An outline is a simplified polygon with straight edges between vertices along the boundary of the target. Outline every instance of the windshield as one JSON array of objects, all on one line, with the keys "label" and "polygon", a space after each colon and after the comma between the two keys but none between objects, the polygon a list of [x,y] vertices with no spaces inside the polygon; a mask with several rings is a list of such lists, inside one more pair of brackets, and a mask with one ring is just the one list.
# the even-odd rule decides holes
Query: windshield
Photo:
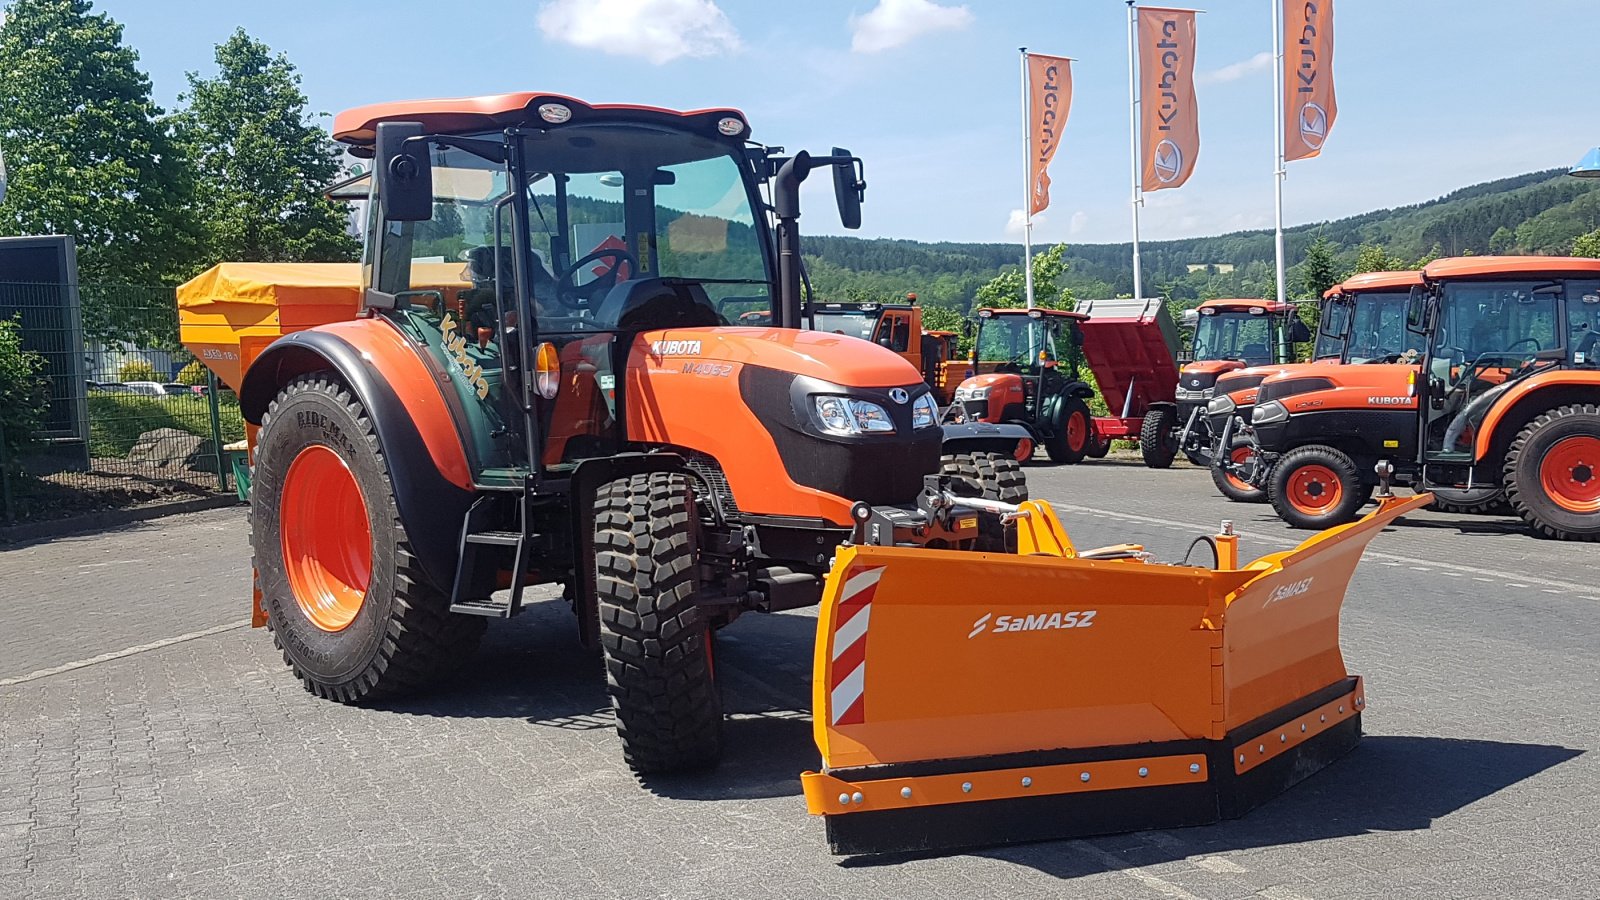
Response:
[{"label": "windshield", "polygon": [[1060,325],[1049,317],[1034,318],[1026,315],[1012,314],[981,318],[975,350],[979,362],[1011,363],[1028,369],[1037,362],[1041,350],[1045,351],[1050,360],[1068,357]]},{"label": "windshield", "polygon": [[859,311],[853,312],[815,312],[814,317],[814,328],[819,332],[842,334],[869,340],[873,339],[878,322],[878,315]]},{"label": "windshield", "polygon": [[1347,335],[1349,351],[1348,361],[1353,363],[1394,361],[1409,351],[1420,353],[1423,349],[1424,342],[1421,336],[1407,329],[1405,320],[1408,292],[1364,292],[1355,295],[1349,306],[1352,310]]},{"label": "windshield", "polygon": [[1447,284],[1444,289],[1432,345],[1433,358],[1458,363],[1514,367],[1538,351],[1559,348],[1563,343],[1558,321],[1558,305],[1562,292],[1561,283],[1548,281],[1484,282]]},{"label": "windshield", "polygon": [[1210,315],[1202,314],[1196,326],[1194,341],[1194,360],[1241,360],[1250,365],[1268,364],[1272,362],[1272,345],[1273,339],[1271,317],[1240,312],[1221,312]]}]

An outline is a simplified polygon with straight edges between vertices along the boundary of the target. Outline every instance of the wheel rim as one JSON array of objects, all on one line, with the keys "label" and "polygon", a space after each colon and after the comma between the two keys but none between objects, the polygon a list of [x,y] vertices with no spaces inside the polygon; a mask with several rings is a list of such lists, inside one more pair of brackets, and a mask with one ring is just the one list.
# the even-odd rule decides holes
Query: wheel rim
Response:
[{"label": "wheel rim", "polygon": [[1292,504],[1303,513],[1320,514],[1336,506],[1343,494],[1343,487],[1336,473],[1328,467],[1321,465],[1308,465],[1295,470],[1288,478],[1288,496]]},{"label": "wheel rim", "polygon": [[[1230,462],[1237,466],[1249,463],[1254,455],[1248,447],[1236,447],[1230,454]],[[1234,487],[1242,491],[1250,491],[1255,489],[1251,483],[1240,478],[1230,468],[1225,474],[1228,482]]]},{"label": "wheel rim", "polygon": [[1600,437],[1581,435],[1562,439],[1552,446],[1542,459],[1540,466],[1540,481],[1545,492],[1557,506],[1570,512],[1583,514],[1600,512]]},{"label": "wheel rim", "polygon": [[1074,453],[1085,448],[1087,440],[1087,424],[1083,415],[1076,412],[1069,416],[1066,426],[1066,434],[1069,447]]},{"label": "wheel rim", "polygon": [[303,449],[293,460],[285,476],[280,509],[280,539],[289,585],[299,608],[318,629],[335,633],[347,627],[360,612],[371,577],[372,537],[367,511],[359,486],[344,460],[327,446],[315,445]]}]

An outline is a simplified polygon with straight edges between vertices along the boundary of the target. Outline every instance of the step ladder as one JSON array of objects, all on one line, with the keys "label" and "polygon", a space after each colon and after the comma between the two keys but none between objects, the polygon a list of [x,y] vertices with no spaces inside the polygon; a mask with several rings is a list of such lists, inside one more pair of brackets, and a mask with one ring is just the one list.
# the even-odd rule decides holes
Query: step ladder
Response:
[{"label": "step ladder", "polygon": [[[496,514],[509,497],[504,493],[481,495],[473,504],[464,519],[458,547],[459,559],[451,596],[450,611],[454,613],[504,619],[513,617],[521,611],[524,584],[533,552],[533,544],[541,537],[531,532],[532,519],[528,507],[529,493],[525,490],[515,495],[518,530],[510,531],[494,527]],[[503,603],[493,597],[499,572],[505,568],[507,550],[511,551],[511,582],[509,599]]]}]

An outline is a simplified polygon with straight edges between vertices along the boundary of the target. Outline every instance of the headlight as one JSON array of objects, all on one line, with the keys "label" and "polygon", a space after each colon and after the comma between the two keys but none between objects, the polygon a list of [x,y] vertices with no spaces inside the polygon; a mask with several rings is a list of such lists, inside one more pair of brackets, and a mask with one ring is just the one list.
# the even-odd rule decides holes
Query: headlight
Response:
[{"label": "headlight", "polygon": [[878,404],[869,401],[837,396],[819,396],[814,399],[816,413],[822,430],[830,434],[850,436],[872,433],[893,433],[895,428],[885,409]]},{"label": "headlight", "polygon": [[913,402],[912,411],[912,428],[918,429],[935,425],[938,417],[938,407],[931,394],[925,393],[920,396]]},{"label": "headlight", "polygon": [[1225,394],[1214,398],[1209,402],[1206,409],[1208,416],[1226,415],[1235,411],[1236,405],[1229,395]]},{"label": "headlight", "polygon": [[1254,407],[1251,420],[1252,424],[1256,425],[1271,424],[1286,420],[1288,416],[1287,408],[1279,401],[1270,401]]},{"label": "headlight", "polygon": [[990,392],[990,388],[986,386],[976,386],[972,387],[958,387],[953,399],[957,402],[972,400],[986,400]]}]

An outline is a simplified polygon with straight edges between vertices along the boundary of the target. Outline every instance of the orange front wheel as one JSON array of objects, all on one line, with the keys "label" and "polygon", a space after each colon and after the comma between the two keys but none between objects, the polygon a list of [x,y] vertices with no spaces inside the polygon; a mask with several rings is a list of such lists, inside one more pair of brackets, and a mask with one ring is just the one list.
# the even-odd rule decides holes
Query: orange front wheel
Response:
[{"label": "orange front wheel", "polygon": [[1313,445],[1290,451],[1275,464],[1269,483],[1269,498],[1280,517],[1295,528],[1322,529],[1352,521],[1370,494],[1371,486],[1363,484],[1361,472],[1349,456],[1336,448],[1320,445]]}]

